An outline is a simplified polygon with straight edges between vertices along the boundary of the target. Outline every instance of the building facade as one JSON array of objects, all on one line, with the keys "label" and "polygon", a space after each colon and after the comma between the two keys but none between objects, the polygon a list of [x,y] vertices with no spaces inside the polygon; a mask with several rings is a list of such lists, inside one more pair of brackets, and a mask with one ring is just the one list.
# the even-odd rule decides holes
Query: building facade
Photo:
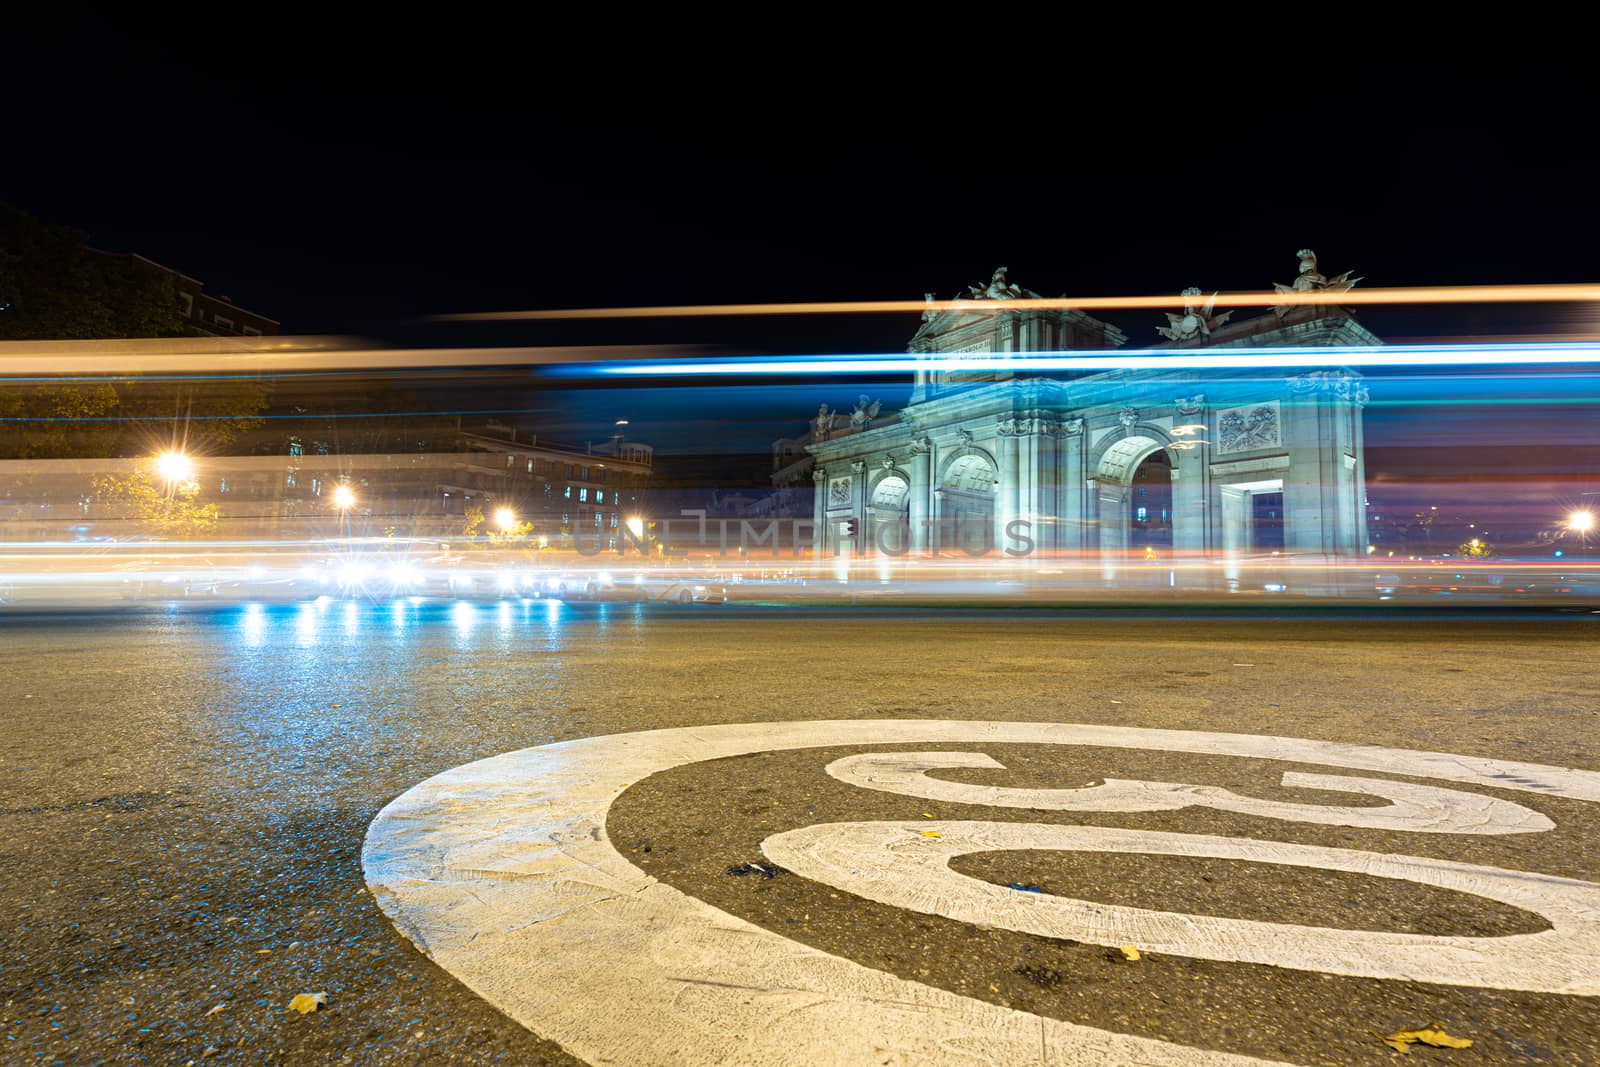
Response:
[{"label": "building facade", "polygon": [[[928,310],[908,349],[920,357],[909,405],[889,415],[863,395],[848,416],[822,408],[805,437],[776,443],[774,481],[808,472],[815,488],[813,508],[818,556],[999,554],[1093,559],[1113,573],[1121,561],[1157,553],[1237,559],[1260,552],[1331,558],[1364,555],[1367,541],[1362,410],[1368,394],[1359,374],[1347,369],[1284,375],[1186,368],[1184,360],[1165,368],[1065,375],[992,369],[991,354],[1114,349],[1127,340],[1119,329],[1078,310],[1007,309],[1007,303],[1038,296],[1011,283],[1001,268],[986,287],[971,287],[956,308]],[[1313,253],[1303,250],[1300,277],[1279,291],[1327,295],[1328,302],[1287,304],[1234,324],[1192,289],[1152,347],[1177,354],[1195,348],[1377,345],[1382,342],[1333,301],[1357,280],[1319,274]]]},{"label": "building facade", "polygon": [[[476,533],[492,532],[496,509],[508,508],[543,548],[592,551],[616,549],[625,522],[641,513],[654,459],[649,445],[633,442],[572,446],[488,427],[456,434],[450,451],[324,454],[304,451],[292,443],[287,455],[202,455],[193,457],[194,503],[216,505],[220,516],[215,536],[233,539],[312,540],[348,533],[361,537],[456,538],[467,535],[470,520],[482,515]],[[154,462],[149,458],[0,460],[0,541],[32,541],[125,538],[145,533],[136,519],[107,506],[96,486],[104,478],[125,479]],[[341,485],[350,488],[354,502],[345,512],[335,506],[334,490]]]},{"label": "building facade", "polygon": [[178,313],[185,326],[200,334],[225,337],[277,336],[281,332],[278,321],[236,305],[228,297],[205,292],[203,282],[136,253],[112,253],[89,248],[91,254],[125,262],[137,269],[170,279],[178,302]]}]

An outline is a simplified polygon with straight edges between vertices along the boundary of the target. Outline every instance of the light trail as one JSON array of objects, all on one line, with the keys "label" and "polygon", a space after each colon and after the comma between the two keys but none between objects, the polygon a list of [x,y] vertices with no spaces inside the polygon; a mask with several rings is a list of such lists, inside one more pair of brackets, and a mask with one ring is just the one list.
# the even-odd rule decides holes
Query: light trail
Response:
[{"label": "light trail", "polygon": [[1468,345],[1273,347],[1240,352],[1223,349],[1191,350],[1141,349],[1112,354],[1072,355],[1057,351],[1043,351],[933,356],[915,353],[838,356],[786,356],[694,362],[661,360],[597,365],[584,372],[613,377],[676,376],[729,376],[893,373],[914,370],[966,373],[1079,371],[1090,373],[1121,370],[1300,370],[1369,367],[1437,367],[1600,364],[1600,345],[1587,343]]},{"label": "light trail", "polygon": [[[1100,310],[1181,308],[1187,298],[1175,295],[1040,298],[802,302],[615,307],[455,313],[431,316],[434,322],[538,321],[588,319],[629,319],[872,313],[920,313],[931,310],[970,313],[991,313],[1036,310]],[[1261,307],[1315,305],[1462,304],[1568,302],[1600,302],[1600,284],[1563,284],[1376,288],[1351,290],[1337,293],[1254,291],[1223,294],[1219,301],[1222,307]]]}]

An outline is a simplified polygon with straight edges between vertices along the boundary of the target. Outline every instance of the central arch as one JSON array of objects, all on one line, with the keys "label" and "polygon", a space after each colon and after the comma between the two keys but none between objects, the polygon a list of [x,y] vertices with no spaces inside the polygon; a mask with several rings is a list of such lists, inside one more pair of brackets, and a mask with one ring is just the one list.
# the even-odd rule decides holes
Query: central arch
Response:
[{"label": "central arch", "polygon": [[873,484],[868,500],[868,512],[872,551],[883,551],[895,555],[904,554],[910,547],[911,534],[908,520],[910,489],[910,479],[903,471],[889,467]]},{"label": "central arch", "polygon": [[1153,428],[1141,426],[1112,442],[1102,452],[1095,467],[1097,529],[1104,578],[1115,578],[1118,566],[1131,560],[1139,563],[1146,553],[1165,557],[1173,546],[1176,521],[1171,494],[1178,464],[1165,434]]},{"label": "central arch", "polygon": [[982,555],[994,546],[995,493],[998,483],[998,466],[993,458],[981,450],[970,448],[951,459],[944,469],[938,488],[938,545],[940,549]]}]

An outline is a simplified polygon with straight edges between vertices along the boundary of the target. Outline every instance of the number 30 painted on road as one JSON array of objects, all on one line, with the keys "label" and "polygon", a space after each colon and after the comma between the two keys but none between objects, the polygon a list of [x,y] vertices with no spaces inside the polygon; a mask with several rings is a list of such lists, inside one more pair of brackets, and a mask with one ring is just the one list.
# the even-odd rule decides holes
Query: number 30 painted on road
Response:
[{"label": "number 30 painted on road", "polygon": [[[434,960],[509,1015],[582,1058],[615,1063],[1010,1063],[1238,1065],[1263,1061],[1042,1018],[872,970],[741,920],[651,878],[615,850],[604,833],[606,812],[624,789],[650,775],[683,764],[773,750],[927,744],[1080,745],[1272,759],[1600,802],[1600,773],[1453,755],[1274,737],[1065,724],[848,720],[693,727],[585,739],[516,752],[452,769],[404,793],[371,826],[362,858],[370,887],[395,924]],[[1154,951],[1350,974],[1580,994],[1600,993],[1600,884],[1430,859],[1209,836],[1011,822],[941,822],[937,840],[921,836],[926,823],[828,823],[773,836],[762,845],[776,863],[865,897],[978,922],[1103,943],[1135,942]],[[1029,848],[1204,856],[1352,871],[1461,890],[1542,914],[1554,930],[1499,938],[1432,937],[1188,916],[1013,892],[953,873],[947,862],[965,851]],[[1386,796],[1389,807],[1340,807],[1266,802],[1212,787],[1118,780],[1084,790],[1020,791],[943,781],[925,773],[942,767],[997,766],[982,752],[877,753],[835,760],[828,772],[867,787],[1002,806],[1066,810],[1161,811],[1198,803],[1270,818],[1439,833],[1525,833],[1550,829],[1550,821],[1530,808],[1486,795],[1380,779],[1295,773],[1284,784]]]}]

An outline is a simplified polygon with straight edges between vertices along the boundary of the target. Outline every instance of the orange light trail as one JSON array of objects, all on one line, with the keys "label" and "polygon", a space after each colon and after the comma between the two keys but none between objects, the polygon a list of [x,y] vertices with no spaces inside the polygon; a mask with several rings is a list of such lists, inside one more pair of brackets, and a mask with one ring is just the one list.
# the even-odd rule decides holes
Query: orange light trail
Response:
[{"label": "orange light trail", "polygon": [[[437,322],[527,321],[615,318],[621,319],[869,313],[920,313],[928,310],[991,313],[1036,310],[1099,310],[1180,308],[1185,304],[1183,295],[1157,295],[1151,296],[1030,298],[999,300],[984,299],[855,301],[643,306],[456,313],[431,316]],[[1467,304],[1562,302],[1600,302],[1600,284],[1524,285],[1374,288],[1338,292],[1281,293],[1256,291],[1222,294],[1218,303],[1224,307],[1255,307],[1307,305]]]}]

